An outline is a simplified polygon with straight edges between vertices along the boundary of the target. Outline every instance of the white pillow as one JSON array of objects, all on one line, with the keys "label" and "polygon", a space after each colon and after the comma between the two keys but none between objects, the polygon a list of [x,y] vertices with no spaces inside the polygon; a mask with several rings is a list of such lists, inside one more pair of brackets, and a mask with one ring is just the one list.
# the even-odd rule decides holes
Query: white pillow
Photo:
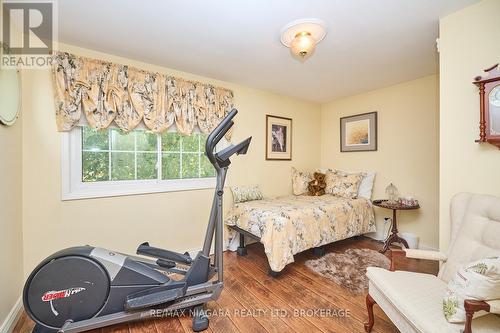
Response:
[{"label": "white pillow", "polygon": [[[450,322],[455,323],[465,322],[466,318],[466,313],[464,307],[464,300],[468,299],[486,301],[496,300],[500,299],[500,257],[492,258],[479,260],[461,267],[449,282],[445,297],[443,299],[443,310],[445,318]],[[482,311],[475,314],[474,318],[487,314],[487,312]]]},{"label": "white pillow", "polygon": [[362,180],[358,191],[358,197],[367,198],[365,199],[371,200],[374,183],[376,172],[365,172],[365,175]]},{"label": "white pillow", "polygon": [[[359,187],[358,192],[358,198],[366,198],[367,200],[371,200],[376,172],[362,172],[364,176]],[[328,170],[335,171],[346,174],[351,174],[356,173],[358,172],[349,172],[341,170],[335,169],[318,169],[318,172],[325,173],[325,175]]]}]

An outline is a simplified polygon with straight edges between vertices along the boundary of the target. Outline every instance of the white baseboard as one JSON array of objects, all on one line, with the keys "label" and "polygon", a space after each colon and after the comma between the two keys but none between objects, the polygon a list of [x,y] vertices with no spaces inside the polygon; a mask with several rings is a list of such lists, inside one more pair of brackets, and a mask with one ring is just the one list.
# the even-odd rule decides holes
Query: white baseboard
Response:
[{"label": "white baseboard", "polygon": [[0,333],[9,333],[13,332],[14,328],[18,321],[21,315],[23,307],[21,297],[20,297],[14,305],[10,312],[0,327]]},{"label": "white baseboard", "polygon": [[[190,257],[194,259],[198,253],[199,252],[200,252],[204,249],[202,247],[198,248],[186,251],[189,253]],[[223,250],[224,252],[227,251],[228,246],[225,241],[224,244]],[[210,251],[210,255],[212,255],[216,252],[214,252],[214,247],[213,244]]]},{"label": "white baseboard", "polygon": [[429,246],[425,244],[419,244],[419,249],[423,250],[438,251],[439,251],[439,249],[435,247]]},{"label": "white baseboard", "polygon": [[382,240],[386,239],[377,233],[370,233],[368,234],[364,234],[363,236],[370,238],[377,241],[384,241]]},{"label": "white baseboard", "polygon": [[[373,239],[377,241],[382,242],[386,239],[382,236],[377,233],[373,233],[371,234],[365,234],[366,237]],[[439,251],[439,249],[435,247],[429,246],[425,244],[419,243],[419,244],[418,248],[422,250],[426,250]]]}]

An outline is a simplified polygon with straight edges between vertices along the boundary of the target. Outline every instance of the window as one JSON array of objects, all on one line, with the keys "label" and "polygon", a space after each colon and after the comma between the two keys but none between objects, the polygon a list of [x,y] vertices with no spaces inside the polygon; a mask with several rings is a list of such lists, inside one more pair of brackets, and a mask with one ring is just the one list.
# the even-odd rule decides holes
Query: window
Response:
[{"label": "window", "polygon": [[165,132],[160,135],[144,130],[135,130],[128,133],[112,128],[102,131],[96,131],[87,126],[74,128],[70,133],[63,133],[63,200],[145,193],[207,188],[215,186],[215,170],[204,153],[205,142],[208,135],[201,133],[194,133],[190,136],[183,136],[175,132]]}]

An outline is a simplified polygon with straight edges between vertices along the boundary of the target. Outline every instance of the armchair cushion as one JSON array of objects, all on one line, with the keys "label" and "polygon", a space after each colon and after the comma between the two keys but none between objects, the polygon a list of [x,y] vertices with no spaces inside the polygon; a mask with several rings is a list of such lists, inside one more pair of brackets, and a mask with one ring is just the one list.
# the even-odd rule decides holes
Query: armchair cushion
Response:
[{"label": "armchair cushion", "polygon": [[498,300],[487,301],[485,302],[489,304],[487,305],[490,305],[490,311],[491,313],[500,314],[500,299]]},{"label": "armchair cushion", "polygon": [[[446,283],[432,275],[428,274],[399,271],[392,272],[381,268],[369,267],[366,272],[370,283],[369,293],[377,303],[387,304],[391,309],[384,308],[385,313],[398,313],[401,319],[397,322],[394,317],[389,316],[401,330],[407,332],[444,333],[448,332],[459,333],[464,329],[464,325],[447,322],[442,311],[442,298],[446,290]],[[490,314],[473,320],[472,325],[474,333],[489,333],[497,332],[500,325],[500,317]]]},{"label": "armchair cushion", "polygon": [[[465,322],[466,318],[466,312],[464,306],[465,299],[472,300],[487,301],[500,299],[500,257],[495,257],[476,261],[472,263],[465,265],[459,269],[452,280],[448,284],[447,290],[443,300],[443,309],[446,319],[450,322],[457,322],[455,323]],[[474,313],[474,318],[487,314],[487,312],[482,311]]]},{"label": "armchair cushion", "polygon": [[494,196],[464,193],[455,196],[452,201],[452,232],[450,246],[448,250],[448,259],[439,272],[439,277],[447,283],[451,280],[460,267],[473,261],[496,256],[500,256],[500,198]]}]

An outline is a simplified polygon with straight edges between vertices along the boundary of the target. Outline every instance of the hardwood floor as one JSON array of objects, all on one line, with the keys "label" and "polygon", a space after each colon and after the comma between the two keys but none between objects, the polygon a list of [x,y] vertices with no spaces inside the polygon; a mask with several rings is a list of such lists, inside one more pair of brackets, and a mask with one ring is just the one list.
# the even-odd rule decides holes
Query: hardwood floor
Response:
[{"label": "hardwood floor", "polygon": [[[225,252],[224,257],[225,287],[218,301],[209,303],[208,308],[212,312],[209,329],[205,332],[240,332],[244,333],[275,332],[364,332],[363,323],[367,317],[365,305],[365,295],[354,295],[329,280],[310,271],[304,265],[304,261],[315,257],[310,250],[296,256],[296,262],[287,266],[279,277],[273,278],[267,275],[267,261],[261,244],[248,245],[248,256],[239,258],[234,252]],[[188,314],[175,317],[157,319],[118,325],[92,331],[94,333],[149,333],[172,332],[176,333],[191,332],[191,318]],[[362,248],[381,249],[383,244],[364,237],[357,237],[335,243],[327,246],[327,252],[339,252],[351,248]],[[435,262],[401,258],[397,265],[397,269],[437,274],[438,266]],[[378,333],[399,332],[396,328],[379,308],[375,306],[375,325],[373,331]],[[14,331],[18,333],[30,333],[34,324],[24,312]],[[335,310],[345,316],[332,316]],[[320,313],[314,309],[330,310]]]}]

